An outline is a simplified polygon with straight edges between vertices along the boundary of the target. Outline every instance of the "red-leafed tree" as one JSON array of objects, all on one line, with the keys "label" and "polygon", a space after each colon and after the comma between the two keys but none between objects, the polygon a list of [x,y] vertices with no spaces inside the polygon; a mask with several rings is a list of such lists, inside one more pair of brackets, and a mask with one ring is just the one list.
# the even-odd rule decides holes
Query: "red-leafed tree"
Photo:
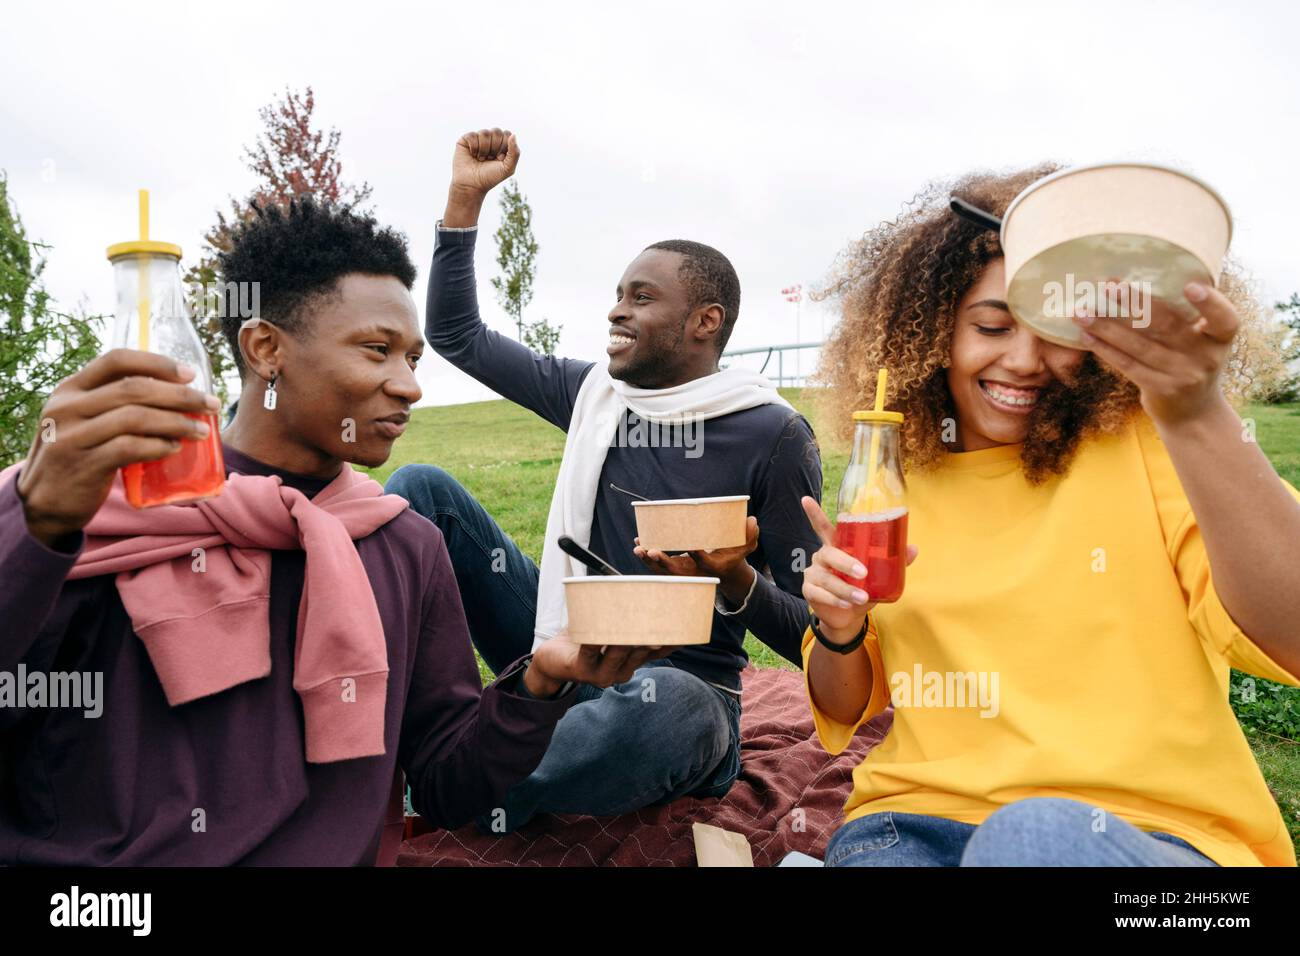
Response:
[{"label": "red-leafed tree", "polygon": [[[301,94],[287,88],[281,98],[258,110],[263,127],[254,146],[243,149],[247,167],[259,178],[256,188],[242,200],[231,198],[229,212],[217,211],[217,223],[205,235],[201,260],[186,273],[186,281],[206,289],[217,289],[222,280],[217,265],[217,254],[228,249],[233,226],[253,215],[253,203],[264,209],[272,205],[286,206],[295,198],[307,196],[361,210],[373,191],[368,183],[352,184],[342,178],[343,166],[339,156],[340,131],[335,128],[323,130],[313,127],[314,96],[310,85]],[[213,366],[214,378],[224,403],[226,396],[225,377],[234,367],[233,357],[221,332],[218,307],[214,296],[195,299],[196,324]]]},{"label": "red-leafed tree", "polygon": [[287,88],[282,99],[258,110],[264,128],[254,146],[245,148],[246,165],[260,180],[256,190],[242,202],[231,199],[230,217],[218,211],[218,224],[204,238],[210,248],[221,252],[227,248],[229,232],[234,223],[251,215],[250,203],[255,202],[264,208],[272,204],[287,205],[291,199],[307,195],[351,208],[358,207],[368,199],[373,189],[366,182],[358,186],[343,182],[339,153],[340,131],[334,128],[325,131],[313,128],[314,94],[310,85],[302,95]]}]

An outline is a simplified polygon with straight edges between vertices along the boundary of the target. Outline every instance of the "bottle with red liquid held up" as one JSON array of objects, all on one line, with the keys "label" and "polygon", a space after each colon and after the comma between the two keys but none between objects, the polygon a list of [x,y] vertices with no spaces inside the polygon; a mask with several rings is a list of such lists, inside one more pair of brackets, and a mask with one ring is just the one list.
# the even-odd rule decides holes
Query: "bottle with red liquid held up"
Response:
[{"label": "bottle with red liquid held up", "polygon": [[[111,245],[106,252],[115,272],[117,306],[111,345],[166,355],[195,369],[197,375],[187,385],[209,394],[214,391],[209,361],[194,326],[183,291],[179,268],[180,246],[148,239],[148,192],[139,191],[140,239]],[[191,502],[220,495],[226,481],[216,414],[194,415],[208,424],[210,430],[206,439],[182,440],[180,450],[160,460],[130,464],[121,470],[128,503],[137,508]]]},{"label": "bottle with red liquid held up", "polygon": [[905,484],[900,452],[900,432],[904,417],[900,412],[879,409],[854,412],[855,427],[850,460],[839,489],[834,546],[856,558],[867,570],[866,578],[854,579],[836,572],[843,579],[867,592],[871,602],[886,603],[897,601],[904,589],[906,563],[908,514]]}]

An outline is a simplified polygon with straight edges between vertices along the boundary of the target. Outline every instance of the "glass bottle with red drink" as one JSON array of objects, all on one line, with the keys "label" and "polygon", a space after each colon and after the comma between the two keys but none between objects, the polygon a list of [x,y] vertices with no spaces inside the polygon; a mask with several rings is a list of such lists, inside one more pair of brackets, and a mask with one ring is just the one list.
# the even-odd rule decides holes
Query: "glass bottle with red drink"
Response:
[{"label": "glass bottle with red drink", "polygon": [[900,454],[900,431],[904,418],[901,412],[868,410],[853,413],[855,426],[850,460],[839,489],[834,545],[859,561],[867,570],[866,578],[855,579],[837,572],[843,579],[867,592],[872,603],[888,603],[898,600],[904,590],[906,562],[908,514],[905,483]]},{"label": "glass bottle with red drink", "polygon": [[[117,306],[111,345],[166,355],[197,370],[189,386],[211,394],[214,388],[208,357],[196,332],[184,294],[179,269],[181,250],[177,245],[148,239],[148,192],[140,191],[140,239],[111,245],[106,252],[115,272]],[[224,488],[225,476],[217,415],[190,415],[209,424],[209,434],[205,439],[183,440],[178,451],[161,459],[129,465],[121,469],[128,503],[137,508],[191,502],[219,495]]]}]

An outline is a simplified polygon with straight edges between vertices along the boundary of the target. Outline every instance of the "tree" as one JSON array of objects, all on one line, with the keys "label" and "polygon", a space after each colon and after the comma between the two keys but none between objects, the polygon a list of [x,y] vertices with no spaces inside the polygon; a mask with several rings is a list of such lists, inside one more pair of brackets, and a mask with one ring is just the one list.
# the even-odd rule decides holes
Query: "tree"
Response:
[{"label": "tree", "polygon": [[543,317],[539,322],[530,323],[524,330],[523,340],[525,345],[545,355],[553,356],[559,341],[562,326],[553,326]]},{"label": "tree", "polygon": [[491,280],[499,303],[516,324],[518,336],[525,345],[546,355],[554,355],[562,329],[561,325],[552,326],[545,317],[536,322],[524,324],[522,312],[532,299],[538,249],[531,227],[532,211],[527,199],[521,194],[515,181],[511,179],[504,187],[500,199],[502,222],[495,235],[498,251],[498,264],[503,274]]},{"label": "tree", "polygon": [[[214,390],[224,407],[229,397],[226,376],[234,367],[233,357],[222,331],[220,319],[222,312],[221,302],[215,295],[203,294],[192,299],[191,303],[195,327],[210,363]],[[182,277],[186,289],[215,290],[219,288],[219,277],[214,254],[207,248],[197,264],[189,268]]]},{"label": "tree", "polygon": [[82,367],[97,355],[101,347],[96,333],[103,317],[86,315],[84,308],[76,315],[55,311],[40,279],[46,263],[44,255],[47,245],[29,240],[15,205],[9,197],[7,178],[0,172],[0,317],[4,324],[0,345],[0,467],[6,467],[26,456],[39,423],[39,412],[56,384]]},{"label": "tree", "polygon": [[1276,388],[1270,398],[1271,402],[1282,403],[1300,401],[1300,293],[1293,293],[1287,302],[1279,302],[1274,305],[1283,325],[1290,332],[1282,344],[1281,358],[1285,364],[1287,374],[1281,385]]},{"label": "tree", "polygon": [[360,207],[371,195],[372,187],[364,181],[359,187],[342,181],[342,162],[339,158],[340,131],[332,127],[328,132],[313,129],[314,94],[309,85],[301,95],[287,88],[282,99],[261,108],[259,114],[263,128],[255,145],[244,149],[246,165],[262,182],[242,203],[230,198],[230,219],[219,211],[217,225],[204,238],[211,248],[221,252],[229,249],[229,237],[234,225],[252,215],[252,202],[263,208],[273,204],[285,206],[294,198],[308,196],[351,209]]},{"label": "tree", "polygon": [[[303,195],[362,211],[373,190],[366,181],[357,186],[342,180],[343,165],[339,157],[340,131],[334,128],[324,131],[313,128],[314,94],[310,85],[301,94],[287,88],[281,98],[258,110],[263,127],[254,146],[243,149],[247,167],[260,179],[256,189],[241,202],[230,197],[228,214],[217,210],[217,223],[204,237],[204,250],[198,263],[189,269],[184,278],[190,288],[217,289],[222,282],[216,254],[229,250],[234,226],[256,214],[253,207],[287,206],[290,201]],[[207,295],[195,301],[195,323],[211,361],[219,394],[224,403],[227,395],[223,376],[234,368],[234,360],[220,328],[220,298]]]},{"label": "tree", "polygon": [[497,262],[503,273],[491,280],[499,304],[516,323],[518,339],[524,340],[523,310],[533,298],[533,284],[536,272],[535,264],[538,248],[531,228],[532,208],[519,190],[515,180],[511,179],[504,186],[499,200],[502,216],[500,225],[494,236],[498,250]]}]

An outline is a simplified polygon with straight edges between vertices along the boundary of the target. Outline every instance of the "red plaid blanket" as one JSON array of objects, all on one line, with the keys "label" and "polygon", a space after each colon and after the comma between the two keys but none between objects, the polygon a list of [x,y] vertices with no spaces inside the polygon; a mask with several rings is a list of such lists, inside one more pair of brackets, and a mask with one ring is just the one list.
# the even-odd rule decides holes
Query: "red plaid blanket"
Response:
[{"label": "red plaid blanket", "polygon": [[842,808],[851,788],[851,772],[888,730],[893,714],[888,711],[863,726],[845,751],[832,759],[817,742],[800,672],[749,667],[743,672],[742,769],[733,787],[723,799],[684,799],[617,817],[541,814],[512,834],[482,836],[473,825],[453,831],[438,830],[414,836],[402,845],[398,866],[695,866],[692,822],[702,822],[745,834],[751,846],[756,867],[774,865],[794,849],[822,859],[828,840],[842,820]]}]

